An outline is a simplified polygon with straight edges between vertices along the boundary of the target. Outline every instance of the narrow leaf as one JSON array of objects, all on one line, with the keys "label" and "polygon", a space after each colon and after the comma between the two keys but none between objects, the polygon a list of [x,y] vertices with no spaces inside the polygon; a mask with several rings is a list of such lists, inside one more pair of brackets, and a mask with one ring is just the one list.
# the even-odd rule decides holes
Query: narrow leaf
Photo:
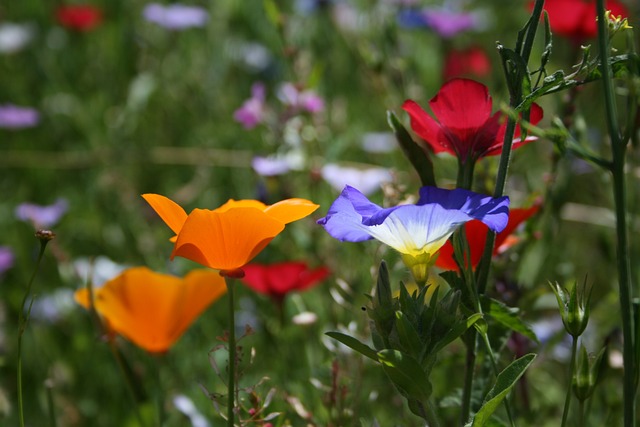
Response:
[{"label": "narrow leaf", "polygon": [[388,122],[394,133],[398,142],[406,156],[412,164],[419,176],[423,186],[436,186],[433,164],[428,154],[414,142],[410,135],[392,111],[387,111],[387,116]]},{"label": "narrow leaf", "polygon": [[488,393],[482,406],[472,419],[471,427],[480,427],[487,426],[491,416],[536,357],[536,354],[527,354],[513,362],[508,366],[499,374],[493,387]]},{"label": "narrow leaf", "polygon": [[378,359],[384,368],[385,372],[397,388],[408,398],[413,398],[422,401],[427,401],[431,394],[432,388],[427,376],[418,362],[411,356],[396,350],[386,349],[378,352]]},{"label": "narrow leaf", "polygon": [[355,338],[345,334],[339,332],[333,331],[324,333],[329,337],[333,338],[361,354],[377,362],[378,362],[378,356],[377,352],[367,345],[361,342]]},{"label": "narrow leaf", "polygon": [[499,323],[513,331],[517,332],[538,343],[537,337],[533,331],[518,315],[519,310],[507,306],[503,303],[494,299],[486,297],[482,299],[483,312]]}]

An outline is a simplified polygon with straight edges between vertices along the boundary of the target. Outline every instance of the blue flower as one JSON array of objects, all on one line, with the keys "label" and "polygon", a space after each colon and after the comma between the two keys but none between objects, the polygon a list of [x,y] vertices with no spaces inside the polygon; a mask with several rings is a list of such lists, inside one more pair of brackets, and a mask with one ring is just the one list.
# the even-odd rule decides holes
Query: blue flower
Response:
[{"label": "blue flower", "polygon": [[326,216],[318,221],[332,237],[342,241],[358,242],[372,239],[376,239],[400,252],[405,263],[411,270],[417,281],[422,282],[427,277],[428,269],[434,262],[436,253],[459,226],[473,219],[480,220],[492,230],[500,233],[507,225],[509,210],[509,197],[495,198],[461,189],[448,190],[431,187],[421,187],[419,201],[414,205],[404,205],[388,208],[383,208],[371,202],[358,190],[347,185],[331,206]]}]

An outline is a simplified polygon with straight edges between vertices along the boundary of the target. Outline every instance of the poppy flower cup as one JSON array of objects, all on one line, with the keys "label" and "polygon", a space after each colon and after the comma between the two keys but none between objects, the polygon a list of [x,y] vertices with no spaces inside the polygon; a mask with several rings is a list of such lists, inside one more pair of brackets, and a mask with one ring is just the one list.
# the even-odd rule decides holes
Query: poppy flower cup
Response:
[{"label": "poppy flower cup", "polygon": [[[182,278],[154,272],[145,267],[134,267],[126,270],[94,291],[93,299],[96,312],[103,318],[108,329],[121,335],[146,351],[153,353],[167,352],[204,310],[226,292],[225,280],[217,272],[209,270],[194,270]],[[79,304],[88,309],[91,305],[88,289],[84,288],[75,292],[75,299]]]},{"label": "poppy flower cup", "polygon": [[320,206],[307,200],[295,198],[281,201],[272,205],[266,205],[256,200],[230,200],[215,210],[195,209],[188,214],[178,204],[163,196],[155,194],[144,194],[143,197],[176,235],[171,239],[174,243],[171,259],[178,256],[191,260],[207,267],[221,271],[225,275],[242,277],[240,270],[268,245],[284,229],[286,224],[304,218],[316,210]]}]

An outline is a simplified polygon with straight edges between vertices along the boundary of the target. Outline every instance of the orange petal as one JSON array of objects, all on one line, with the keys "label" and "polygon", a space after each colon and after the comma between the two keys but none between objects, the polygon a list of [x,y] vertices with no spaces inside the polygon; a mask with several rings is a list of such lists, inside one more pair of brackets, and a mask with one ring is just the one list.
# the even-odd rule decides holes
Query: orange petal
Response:
[{"label": "orange petal", "polygon": [[86,309],[88,310],[89,309],[91,304],[90,305],[89,291],[87,287],[79,289],[74,293],[74,299],[78,304],[82,306]]},{"label": "orange petal", "polygon": [[250,207],[258,209],[264,211],[268,206],[259,201],[250,199],[246,200],[237,200],[229,199],[226,203],[215,209],[216,212],[224,212],[228,210],[233,208],[244,207]]},{"label": "orange petal", "polygon": [[168,350],[203,310],[224,293],[224,280],[216,272],[192,273],[183,280],[174,276],[156,273],[145,267],[135,267],[127,270],[107,283],[96,291],[96,309],[110,324],[112,329],[146,350],[152,352],[164,352]]},{"label": "orange petal", "polygon": [[209,267],[220,270],[232,270],[240,268],[246,264],[262,250],[272,239],[284,229],[284,224],[257,209],[248,207],[238,207],[221,212],[196,209],[189,215],[177,239],[172,256],[180,256]]},{"label": "orange petal", "polygon": [[160,217],[174,233],[178,234],[187,218],[187,215],[183,208],[168,198],[157,194],[143,194],[142,196],[156,212]]},{"label": "orange petal", "polygon": [[286,224],[298,220],[307,216],[316,210],[320,206],[308,200],[297,198],[293,198],[291,199],[287,199],[276,203],[266,208],[265,211],[268,215]]}]

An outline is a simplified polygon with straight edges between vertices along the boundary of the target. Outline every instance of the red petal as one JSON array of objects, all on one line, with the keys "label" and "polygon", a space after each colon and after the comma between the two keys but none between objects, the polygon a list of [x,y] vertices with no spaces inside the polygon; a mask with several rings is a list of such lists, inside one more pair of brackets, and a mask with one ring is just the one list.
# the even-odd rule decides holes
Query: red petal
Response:
[{"label": "red petal", "polygon": [[452,149],[451,144],[445,141],[441,141],[440,135],[442,134],[440,124],[436,121],[427,113],[413,100],[406,100],[402,106],[403,109],[409,114],[411,126],[414,132],[421,138],[431,146],[435,153],[446,151],[455,156],[455,151]]}]

